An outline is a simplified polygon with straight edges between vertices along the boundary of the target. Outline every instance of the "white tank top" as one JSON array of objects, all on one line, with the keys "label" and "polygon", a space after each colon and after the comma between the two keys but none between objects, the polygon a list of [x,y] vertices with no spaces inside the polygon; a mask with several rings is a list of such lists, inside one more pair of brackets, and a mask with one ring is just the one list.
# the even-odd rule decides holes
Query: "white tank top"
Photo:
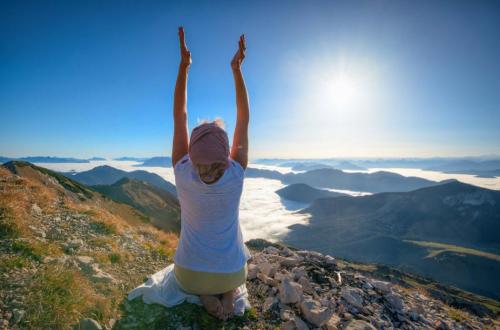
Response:
[{"label": "white tank top", "polygon": [[174,255],[174,262],[182,267],[197,271],[221,273],[227,273],[239,271],[250,257],[250,253],[244,242],[239,221],[239,207],[245,173],[244,169],[237,161],[230,159],[230,166],[225,170],[223,175],[214,183],[210,184],[203,182],[199,176],[196,167],[192,164],[188,153],[175,164],[174,171],[177,193],[181,208],[181,229],[180,238],[177,249]]}]

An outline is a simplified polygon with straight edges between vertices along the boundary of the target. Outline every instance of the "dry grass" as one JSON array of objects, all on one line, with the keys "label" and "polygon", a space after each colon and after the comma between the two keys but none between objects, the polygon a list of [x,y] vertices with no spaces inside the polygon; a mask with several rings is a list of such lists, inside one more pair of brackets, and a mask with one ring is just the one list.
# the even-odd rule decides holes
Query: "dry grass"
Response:
[{"label": "dry grass", "polygon": [[45,187],[40,183],[34,180],[22,177],[15,179],[14,175],[5,169],[0,167],[0,178],[6,181],[0,190],[0,208],[7,210],[11,218],[15,220],[15,225],[20,237],[28,237],[33,236],[28,226],[33,221],[30,211],[33,204],[35,203],[47,213],[53,211],[58,199],[57,194],[52,190]]},{"label": "dry grass", "polygon": [[470,318],[469,314],[461,310],[451,307],[447,309],[447,312],[448,316],[457,322],[460,322],[468,320]]},{"label": "dry grass", "polygon": [[30,286],[30,293],[27,298],[27,305],[29,309],[27,315],[29,324],[31,328],[67,329],[84,317],[90,317],[101,320],[106,316],[109,316],[114,307],[108,297],[104,297],[95,292],[90,282],[78,272],[59,265],[49,265],[47,268],[35,275]]}]

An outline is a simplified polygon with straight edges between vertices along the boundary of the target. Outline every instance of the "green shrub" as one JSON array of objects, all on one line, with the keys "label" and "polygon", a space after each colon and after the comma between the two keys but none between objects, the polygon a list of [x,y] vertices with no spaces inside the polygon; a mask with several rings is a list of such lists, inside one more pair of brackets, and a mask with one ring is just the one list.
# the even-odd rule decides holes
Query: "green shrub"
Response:
[{"label": "green shrub", "polygon": [[117,253],[113,253],[109,254],[109,259],[111,263],[117,263],[121,262],[121,255]]},{"label": "green shrub", "polygon": [[19,253],[22,257],[26,258],[30,258],[36,260],[36,261],[40,261],[42,260],[42,256],[34,250],[32,246],[28,243],[24,241],[17,240],[12,243],[12,250],[17,253]]},{"label": "green shrub", "polygon": [[116,234],[116,230],[114,226],[100,221],[96,221],[91,223],[91,228],[98,233],[106,235]]}]

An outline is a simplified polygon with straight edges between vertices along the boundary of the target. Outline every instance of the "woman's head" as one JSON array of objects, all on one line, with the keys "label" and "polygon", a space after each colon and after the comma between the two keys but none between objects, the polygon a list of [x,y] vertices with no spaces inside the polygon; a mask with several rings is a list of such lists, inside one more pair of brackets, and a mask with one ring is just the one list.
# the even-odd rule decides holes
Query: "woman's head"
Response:
[{"label": "woman's head", "polygon": [[191,160],[198,170],[198,172],[203,181],[210,183],[216,181],[223,174],[225,169],[229,166],[229,142],[227,134],[224,129],[224,124],[222,120],[218,118],[212,122],[205,121],[192,130],[189,146],[189,155]]}]

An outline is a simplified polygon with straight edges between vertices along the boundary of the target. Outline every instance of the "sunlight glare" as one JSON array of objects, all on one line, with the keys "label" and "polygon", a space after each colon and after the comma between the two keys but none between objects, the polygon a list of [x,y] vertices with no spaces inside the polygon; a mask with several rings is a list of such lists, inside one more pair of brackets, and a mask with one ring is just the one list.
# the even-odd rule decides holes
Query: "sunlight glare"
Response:
[{"label": "sunlight glare", "polygon": [[348,75],[344,73],[341,73],[334,77],[330,80],[326,82],[326,91],[325,95],[333,104],[342,106],[346,106],[353,105],[360,96],[359,84],[353,77]]}]

